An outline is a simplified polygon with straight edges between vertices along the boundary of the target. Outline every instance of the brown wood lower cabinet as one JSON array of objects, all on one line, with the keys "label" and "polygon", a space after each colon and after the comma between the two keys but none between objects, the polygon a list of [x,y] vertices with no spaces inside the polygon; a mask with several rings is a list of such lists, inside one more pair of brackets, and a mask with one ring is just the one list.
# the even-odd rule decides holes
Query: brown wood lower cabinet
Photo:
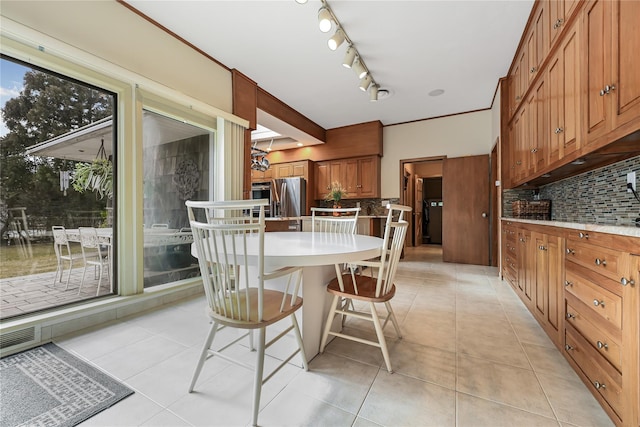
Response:
[{"label": "brown wood lower cabinet", "polygon": [[543,328],[617,426],[640,426],[640,295],[640,238],[604,233],[576,231],[572,229],[540,225],[525,221],[502,220],[502,277],[509,282]]}]

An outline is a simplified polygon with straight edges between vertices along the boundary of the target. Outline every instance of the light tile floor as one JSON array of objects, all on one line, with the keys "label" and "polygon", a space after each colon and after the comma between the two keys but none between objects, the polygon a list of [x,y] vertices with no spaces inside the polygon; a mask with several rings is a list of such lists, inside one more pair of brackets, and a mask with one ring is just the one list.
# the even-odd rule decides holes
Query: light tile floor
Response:
[{"label": "light tile floor", "polygon": [[[398,293],[392,301],[403,330],[403,340],[397,340],[390,326],[387,331],[394,374],[389,374],[377,349],[337,338],[329,344],[325,352],[312,359],[308,373],[289,365],[264,386],[259,423],[264,426],[486,426],[553,426],[557,427],[613,425],[607,416],[508,285],[497,277],[497,268],[443,263],[440,249],[432,246],[407,249],[396,279]],[[252,377],[251,372],[217,359],[208,361],[193,394],[187,393],[187,387],[209,324],[204,316],[204,299],[197,298],[57,340],[57,344],[96,365],[133,388],[136,393],[85,422],[85,426],[246,426],[250,419],[250,392]],[[370,335],[370,326],[349,320],[345,327],[363,335]],[[252,356],[244,346],[233,347],[239,358]]]}]

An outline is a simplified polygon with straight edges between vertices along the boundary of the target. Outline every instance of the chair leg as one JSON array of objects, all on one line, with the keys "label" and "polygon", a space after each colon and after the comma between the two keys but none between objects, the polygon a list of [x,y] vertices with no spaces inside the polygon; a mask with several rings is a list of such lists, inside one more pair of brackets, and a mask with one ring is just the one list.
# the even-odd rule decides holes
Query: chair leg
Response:
[{"label": "chair leg", "polygon": [[299,347],[303,365],[304,370],[308,372],[308,364],[306,355],[300,331],[298,322],[295,313],[291,314],[292,323],[294,327],[295,336]]},{"label": "chair leg", "polygon": [[[69,268],[68,277],[66,282],[65,291],[67,290],[70,282],[71,272],[72,274],[73,259],[70,259],[69,262]],[[62,274],[64,273],[61,273],[61,277],[60,280],[62,280]]]},{"label": "chair leg", "polygon": [[98,296],[100,291],[101,282],[103,274],[104,266],[101,264],[99,267],[99,276],[97,289],[96,294],[96,296]]},{"label": "chair leg", "polygon": [[195,369],[188,391],[190,394],[193,390],[196,382],[200,374],[204,364],[207,358],[209,350],[215,337],[216,333],[218,329],[218,323],[214,321],[211,326],[204,344],[202,349],[201,354]]},{"label": "chair leg", "polygon": [[258,345],[256,359],[256,365],[254,383],[252,417],[252,426],[257,426],[257,422],[260,404],[261,390],[263,382],[264,359],[265,349],[265,344],[266,328],[260,328],[258,331]]},{"label": "chair leg", "polygon": [[399,324],[395,315],[395,313],[389,301],[386,301],[385,304],[386,307],[393,324],[396,331],[397,336],[400,340],[402,338],[402,334],[400,330]]},{"label": "chair leg", "polygon": [[87,266],[86,261],[84,266],[82,278],[79,286],[78,295],[80,295],[82,286],[83,285],[86,272]]},{"label": "chair leg", "polygon": [[380,322],[376,309],[374,302],[370,302],[370,305],[372,320],[374,324],[379,343],[381,348],[387,369],[389,373],[393,372],[391,367],[389,354],[384,335]]},{"label": "chair leg", "polygon": [[330,308],[327,318],[324,330],[321,341],[320,348],[320,353],[323,353],[326,345],[328,336],[330,332],[333,321],[335,317],[335,312],[340,299],[339,295],[334,295]]}]

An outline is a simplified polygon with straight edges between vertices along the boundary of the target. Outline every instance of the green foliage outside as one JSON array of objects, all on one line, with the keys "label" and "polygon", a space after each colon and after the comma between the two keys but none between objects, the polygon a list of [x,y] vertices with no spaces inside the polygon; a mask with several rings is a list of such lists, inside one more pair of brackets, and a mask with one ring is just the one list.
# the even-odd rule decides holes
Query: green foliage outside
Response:
[{"label": "green foliage outside", "polygon": [[4,122],[10,132],[0,138],[0,221],[4,226],[0,233],[5,233],[7,209],[17,207],[26,207],[29,218],[39,218],[48,230],[53,225],[64,225],[64,221],[73,211],[105,211],[107,200],[113,194],[107,188],[105,182],[100,183],[98,195],[92,192],[79,192],[70,187],[65,194],[60,190],[59,171],[63,170],[74,171],[76,162],[60,159],[27,156],[25,152],[28,147],[113,115],[113,99],[111,95],[41,71],[31,70],[24,75],[24,87],[18,96],[8,100],[2,109]]}]

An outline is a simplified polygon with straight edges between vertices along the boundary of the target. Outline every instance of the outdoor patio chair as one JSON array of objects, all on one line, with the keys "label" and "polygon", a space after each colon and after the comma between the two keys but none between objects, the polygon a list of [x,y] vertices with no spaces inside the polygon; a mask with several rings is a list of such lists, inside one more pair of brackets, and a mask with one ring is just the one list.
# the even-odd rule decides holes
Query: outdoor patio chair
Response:
[{"label": "outdoor patio chair", "polygon": [[84,262],[84,266],[82,278],[78,292],[79,295],[83,286],[87,268],[93,265],[98,271],[98,282],[96,296],[99,295],[103,272],[106,268],[108,277],[109,276],[110,258],[110,251],[107,244],[99,239],[96,229],[92,227],[80,227],[79,230],[82,253]]},{"label": "outdoor patio chair", "polygon": [[66,283],[65,290],[69,289],[68,288],[74,261],[83,259],[82,253],[71,253],[70,244],[67,237],[65,226],[52,226],[52,232],[54,240],[54,250],[57,260],[57,265],[56,274],[54,280],[54,286],[57,281],[62,282],[62,279],[64,270],[64,266],[63,262],[66,261],[69,263],[69,271]]}]

